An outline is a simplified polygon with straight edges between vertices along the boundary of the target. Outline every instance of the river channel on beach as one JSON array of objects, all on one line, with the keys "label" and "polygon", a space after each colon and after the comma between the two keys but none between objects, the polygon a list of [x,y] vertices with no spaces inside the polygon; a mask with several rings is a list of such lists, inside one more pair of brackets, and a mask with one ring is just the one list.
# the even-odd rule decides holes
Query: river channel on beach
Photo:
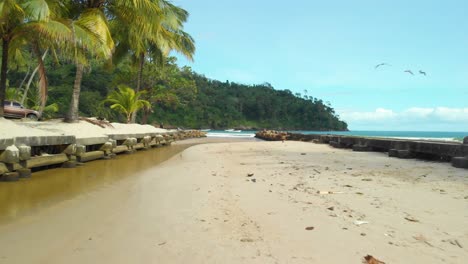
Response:
[{"label": "river channel on beach", "polygon": [[112,185],[120,180],[125,178],[138,176],[141,171],[155,166],[201,141],[191,140],[190,141],[177,143],[171,146],[139,151],[133,154],[125,154],[116,156],[114,159],[89,162],[72,169],[60,168],[50,169],[34,172],[31,178],[23,179],[18,182],[0,183],[0,225],[14,220],[19,217],[36,212],[41,209],[64,200],[70,199],[74,197],[108,185]]},{"label": "river channel on beach", "polygon": [[176,142],[169,146],[139,151],[132,154],[126,154],[118,155],[114,158],[109,160],[100,160],[89,162],[75,168],[57,168],[49,169],[33,172],[32,177],[15,182],[6,182],[0,183],[0,225],[5,224],[27,215],[32,215],[40,210],[65,200],[69,200],[76,196],[88,193],[94,190],[115,184],[121,180],[133,177],[138,177],[143,171],[151,168],[167,160],[188,148],[197,144],[252,140],[252,139],[217,138],[203,138],[199,139],[192,139]]}]

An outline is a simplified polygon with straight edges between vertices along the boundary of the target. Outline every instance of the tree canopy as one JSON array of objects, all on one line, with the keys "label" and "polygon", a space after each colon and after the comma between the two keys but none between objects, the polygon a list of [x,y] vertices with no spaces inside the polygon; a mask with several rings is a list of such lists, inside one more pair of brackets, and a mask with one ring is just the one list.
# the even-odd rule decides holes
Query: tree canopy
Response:
[{"label": "tree canopy", "polygon": [[[143,123],[164,123],[179,127],[202,128],[229,128],[233,127],[323,130],[347,130],[347,124],[340,120],[330,105],[317,98],[308,95],[294,94],[288,90],[276,90],[269,83],[249,85],[209,79],[187,67],[178,67],[175,58],[167,56],[174,50],[192,61],[195,50],[195,41],[183,28],[189,15],[187,11],[166,0],[5,0],[0,2],[0,28],[1,40],[0,103],[6,96],[18,98],[28,106],[47,112],[47,117],[64,117],[71,122],[77,121],[79,115],[104,117],[116,121],[137,121]],[[102,103],[106,100],[113,103],[111,108]],[[3,104],[0,104],[0,117],[3,116]],[[135,114],[143,106],[140,116]]]},{"label": "tree canopy", "polygon": [[[176,127],[197,128],[264,128],[306,130],[346,130],[347,126],[336,114],[332,106],[313,96],[296,94],[288,90],[277,90],[268,83],[249,85],[226,81],[213,80],[193,71],[190,67],[179,67],[175,58],[169,57],[163,65],[152,61],[148,60],[142,74],[142,85],[144,93],[140,98],[151,103],[151,108],[146,109],[137,121],[144,123],[158,124],[162,123]],[[131,87],[136,87],[139,69],[133,66],[133,61],[129,58],[123,60],[115,67],[109,69],[98,61],[92,61],[92,71],[86,73],[83,79],[79,110],[81,116],[94,116],[103,117],[113,121],[127,122],[126,117],[113,111],[107,106],[102,104],[109,94],[115,91],[121,84]],[[59,109],[55,116],[62,117],[67,113],[72,90],[69,84],[73,82],[75,69],[75,65],[56,65],[50,57],[45,63],[48,69],[49,89],[49,102],[58,103]],[[11,72],[10,87],[18,87],[22,80],[25,69]]]}]

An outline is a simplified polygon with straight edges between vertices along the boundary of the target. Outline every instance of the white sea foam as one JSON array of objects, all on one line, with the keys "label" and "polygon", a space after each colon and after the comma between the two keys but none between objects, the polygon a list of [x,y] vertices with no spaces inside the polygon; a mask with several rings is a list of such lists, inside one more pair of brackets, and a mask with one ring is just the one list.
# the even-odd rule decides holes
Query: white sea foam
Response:
[{"label": "white sea foam", "polygon": [[207,137],[219,137],[236,138],[251,138],[255,136],[255,134],[253,133],[212,133],[208,132],[207,135]]},{"label": "white sea foam", "polygon": [[412,140],[433,141],[439,141],[456,142],[460,142],[461,140],[454,138],[441,138],[423,137],[389,137],[387,138],[403,139],[408,140]]}]

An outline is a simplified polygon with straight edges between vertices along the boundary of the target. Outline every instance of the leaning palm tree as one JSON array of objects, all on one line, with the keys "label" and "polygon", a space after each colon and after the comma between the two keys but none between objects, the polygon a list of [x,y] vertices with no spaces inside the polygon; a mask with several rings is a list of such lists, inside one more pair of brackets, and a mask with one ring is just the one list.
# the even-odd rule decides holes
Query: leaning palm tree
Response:
[{"label": "leaning palm tree", "polygon": [[[20,51],[23,46],[31,44],[40,66],[40,88],[42,91],[41,101],[45,104],[46,97],[47,81],[45,73],[45,69],[40,54],[40,45],[40,41],[54,41],[59,40],[58,36],[63,35],[66,27],[52,19],[56,19],[65,7],[65,1],[43,0],[4,0],[0,2],[0,33],[2,41],[2,60],[0,74],[0,102],[4,101],[6,87],[9,58],[14,58],[20,56]],[[3,104],[0,104],[0,117],[4,115],[3,108]]]},{"label": "leaning palm tree", "polygon": [[104,103],[111,103],[110,108],[119,112],[123,113],[126,117],[127,123],[130,123],[132,114],[140,109],[145,107],[147,108],[151,107],[150,102],[140,99],[144,91],[136,92],[131,88],[127,86],[123,85],[119,85],[117,90],[110,93],[104,101]]}]

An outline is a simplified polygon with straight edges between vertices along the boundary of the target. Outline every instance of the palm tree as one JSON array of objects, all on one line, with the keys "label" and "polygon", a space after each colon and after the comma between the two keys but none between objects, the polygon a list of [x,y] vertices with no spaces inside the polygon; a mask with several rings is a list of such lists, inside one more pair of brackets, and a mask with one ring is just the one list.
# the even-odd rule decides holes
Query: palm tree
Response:
[{"label": "palm tree", "polygon": [[[77,21],[72,26],[76,38],[74,43],[75,45],[75,57],[77,69],[69,112],[66,121],[70,122],[74,122],[78,121],[79,110],[78,108],[81,85],[84,69],[87,63],[87,56],[92,55],[101,58],[110,59],[114,48],[114,41],[110,33],[109,26],[112,23],[122,26],[130,24],[138,25],[140,36],[151,31],[154,23],[159,16],[160,9],[158,4],[160,0],[72,0],[70,8],[71,17]],[[89,44],[82,45],[84,40]],[[79,49],[80,44],[83,49]],[[76,50],[80,50],[83,52],[77,52]]]},{"label": "palm tree", "polygon": [[[59,39],[58,36],[63,34],[64,27],[50,19],[58,15],[64,7],[64,1],[42,0],[3,0],[0,4],[0,32],[2,40],[2,56],[0,74],[0,102],[4,102],[5,96],[9,58],[17,55],[20,49],[25,45],[32,43],[34,53],[39,54],[38,59],[40,67],[40,82],[43,93],[42,100],[45,105],[46,95],[47,81],[45,73],[45,69],[42,62],[39,49],[39,39]],[[0,117],[4,116],[3,103],[0,103]]]},{"label": "palm tree", "polygon": [[127,123],[131,122],[131,117],[133,113],[144,107],[149,107],[152,105],[148,101],[140,99],[141,95],[144,94],[144,91],[136,92],[131,88],[127,86],[123,85],[119,85],[118,90],[114,91],[108,95],[106,100],[104,100],[104,103],[111,103],[110,108],[125,114]]},{"label": "palm tree", "polygon": [[69,111],[65,121],[70,122],[77,122],[79,117],[79,99],[81,88],[81,83],[84,71],[89,62],[88,57],[93,56],[99,58],[107,59],[111,57],[114,47],[114,43],[109,30],[107,18],[103,9],[99,8],[98,1],[89,1],[89,5],[85,5],[87,1],[74,1],[74,7],[72,4],[72,9],[71,16],[73,20],[69,23],[69,27],[72,29],[73,41],[71,49],[67,54],[73,54],[73,59],[76,66],[76,71]]},{"label": "palm tree", "polygon": [[[159,0],[160,15],[158,20],[153,23],[153,27],[142,29],[140,24],[131,23],[126,25],[117,25],[113,27],[118,43],[116,49],[116,53],[118,57],[130,53],[134,61],[138,66],[136,89],[137,92],[141,90],[143,81],[142,79],[144,65],[148,57],[162,65],[170,51],[174,50],[186,56],[188,59],[193,60],[193,55],[195,51],[194,39],[187,33],[183,31],[183,23],[187,22],[188,15],[188,11],[176,6],[165,0]],[[136,111],[132,118],[133,123],[136,119]],[[146,34],[140,34],[145,30]]]}]

